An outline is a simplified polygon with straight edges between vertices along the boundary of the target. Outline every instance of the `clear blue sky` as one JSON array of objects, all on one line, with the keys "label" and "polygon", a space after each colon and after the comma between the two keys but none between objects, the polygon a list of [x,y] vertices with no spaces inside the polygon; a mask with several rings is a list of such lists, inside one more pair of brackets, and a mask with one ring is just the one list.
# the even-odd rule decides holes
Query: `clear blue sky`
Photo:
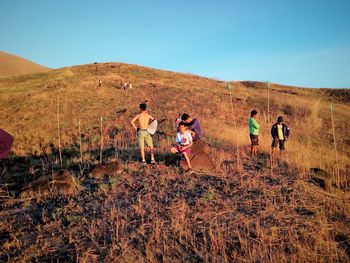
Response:
[{"label": "clear blue sky", "polygon": [[164,1],[140,0],[111,1],[101,0],[0,0],[0,50],[21,56],[38,63],[53,68],[97,62],[124,62],[181,72],[186,72],[224,80],[255,80],[310,87],[350,87],[350,0],[215,0],[184,0]]}]

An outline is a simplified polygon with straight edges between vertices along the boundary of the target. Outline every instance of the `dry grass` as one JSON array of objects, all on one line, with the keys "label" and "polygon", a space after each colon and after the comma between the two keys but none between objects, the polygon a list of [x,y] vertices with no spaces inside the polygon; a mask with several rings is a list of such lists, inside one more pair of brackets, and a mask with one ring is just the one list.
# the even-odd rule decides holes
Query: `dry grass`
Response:
[{"label": "dry grass", "polygon": [[[321,90],[302,89],[272,84],[270,92],[271,120],[267,120],[267,93],[264,83],[233,83],[234,108],[237,122],[237,132],[234,127],[230,107],[230,98],[224,83],[187,74],[181,74],[118,63],[103,63],[61,69],[44,73],[0,80],[0,118],[2,126],[16,137],[11,159],[12,165],[1,178],[0,221],[0,260],[49,262],[53,261],[84,262],[104,261],[109,262],[291,262],[348,262],[350,251],[350,213],[348,189],[350,128],[349,102]],[[217,174],[198,174],[188,177],[183,176],[167,152],[174,139],[174,120],[179,112],[188,112],[200,120],[208,142],[212,145],[212,156],[216,166]],[[60,195],[22,200],[16,198],[22,185],[59,168],[57,136],[57,96],[60,100],[61,124],[61,138],[64,165],[85,189],[70,197]],[[141,168],[137,162],[139,157],[135,135],[130,126],[129,121],[137,112],[138,103],[147,99],[151,114],[158,119],[166,119],[160,126],[160,133],[155,136],[157,165]],[[310,182],[306,172],[316,166],[335,174],[332,132],[328,107],[330,99],[335,104],[334,112],[342,188],[328,193]],[[283,115],[291,131],[291,139],[286,143],[287,151],[271,170],[269,160],[271,139],[269,134],[270,126],[277,115]],[[104,118],[105,136],[104,161],[108,162],[111,158],[118,159],[123,169],[121,174],[95,180],[88,176],[99,160],[100,133],[99,128],[100,115]],[[261,153],[258,158],[249,158],[248,116],[253,107],[259,111]],[[83,163],[80,158],[78,122],[81,119]],[[132,82],[133,90],[125,91],[117,88],[122,81]],[[240,166],[236,165],[236,131],[240,153]],[[108,138],[108,126],[114,127],[116,135],[114,140]],[[99,78],[103,84],[102,88],[97,88]],[[124,109],[125,113],[115,113]]]}]

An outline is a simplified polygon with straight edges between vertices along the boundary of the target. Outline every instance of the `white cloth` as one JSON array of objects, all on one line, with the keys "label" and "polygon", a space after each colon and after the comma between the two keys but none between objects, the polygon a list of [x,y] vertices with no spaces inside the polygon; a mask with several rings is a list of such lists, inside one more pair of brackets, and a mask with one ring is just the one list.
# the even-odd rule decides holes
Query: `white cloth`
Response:
[{"label": "white cloth", "polygon": [[151,133],[149,134],[154,135],[157,129],[158,122],[156,119],[152,121],[149,125],[147,129],[148,133]]},{"label": "white cloth", "polygon": [[183,134],[180,132],[177,133],[176,137],[176,141],[178,144],[179,142],[181,146],[184,146],[189,145],[192,140],[193,140],[190,132],[186,131]]}]

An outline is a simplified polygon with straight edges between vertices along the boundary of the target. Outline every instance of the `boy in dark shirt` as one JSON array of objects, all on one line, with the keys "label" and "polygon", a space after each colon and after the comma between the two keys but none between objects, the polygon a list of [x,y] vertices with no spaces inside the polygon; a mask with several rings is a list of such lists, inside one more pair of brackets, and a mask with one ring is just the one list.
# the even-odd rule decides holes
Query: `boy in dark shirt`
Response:
[{"label": "boy in dark shirt", "polygon": [[288,138],[290,133],[290,129],[288,128],[286,124],[283,123],[283,117],[281,116],[279,116],[276,123],[272,126],[271,131],[271,135],[273,140],[272,143],[271,148],[272,146],[272,152],[278,145],[281,152],[285,150],[285,142]]},{"label": "boy in dark shirt", "polygon": [[188,130],[190,131],[193,138],[193,141],[197,141],[197,140],[202,138],[203,136],[203,132],[200,125],[199,121],[195,118],[194,119],[190,117],[190,115],[186,113],[185,113],[181,115],[182,122],[183,120],[186,124]]}]

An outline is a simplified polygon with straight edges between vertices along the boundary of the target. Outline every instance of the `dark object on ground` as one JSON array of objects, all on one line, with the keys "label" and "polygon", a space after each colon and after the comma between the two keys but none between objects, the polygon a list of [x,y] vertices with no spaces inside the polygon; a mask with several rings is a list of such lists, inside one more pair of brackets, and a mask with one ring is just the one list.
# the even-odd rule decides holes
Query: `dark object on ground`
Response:
[{"label": "dark object on ground", "polygon": [[6,173],[10,166],[10,160],[8,159],[0,159],[0,177],[6,174]]},{"label": "dark object on ground", "polygon": [[73,175],[69,171],[65,170],[64,171],[60,171],[48,176],[46,175],[41,176],[23,187],[21,192],[19,196],[21,198],[35,197],[40,196],[45,196],[51,194],[55,195],[59,194],[68,195],[75,195],[81,190],[81,186],[77,183]]},{"label": "dark object on ground", "polygon": [[127,112],[127,109],[122,109],[116,112],[116,114],[117,116],[123,114]]},{"label": "dark object on ground", "polygon": [[95,179],[104,179],[105,176],[114,176],[118,175],[122,173],[123,169],[119,162],[115,162],[117,161],[106,164],[102,164],[95,166],[91,172],[91,177]]},{"label": "dark object on ground", "polygon": [[327,191],[331,191],[332,189],[333,180],[332,175],[331,175],[327,172],[319,168],[310,168],[309,173],[310,171],[311,180],[312,182]]},{"label": "dark object on ground", "polygon": [[110,127],[107,132],[108,134],[108,138],[112,140],[116,138],[115,137],[117,134],[119,130],[117,129],[119,128],[114,127]]},{"label": "dark object on ground", "polygon": [[[202,140],[199,140],[195,142],[191,148],[190,158],[192,169],[196,171],[210,172],[214,172],[215,170],[215,166],[213,162],[210,157],[210,147],[207,143]],[[181,160],[180,163],[180,167],[185,170],[189,169],[185,160]]]},{"label": "dark object on ground", "polygon": [[340,233],[335,236],[335,241],[339,243],[340,247],[342,247],[349,258],[350,258],[350,239],[344,234]]},{"label": "dark object on ground", "polygon": [[160,119],[162,120],[158,120],[158,124],[160,124],[166,121],[166,119]]},{"label": "dark object on ground", "polygon": [[0,130],[0,159],[4,159],[7,158],[14,140],[13,136],[8,133],[5,131],[1,129]]}]

